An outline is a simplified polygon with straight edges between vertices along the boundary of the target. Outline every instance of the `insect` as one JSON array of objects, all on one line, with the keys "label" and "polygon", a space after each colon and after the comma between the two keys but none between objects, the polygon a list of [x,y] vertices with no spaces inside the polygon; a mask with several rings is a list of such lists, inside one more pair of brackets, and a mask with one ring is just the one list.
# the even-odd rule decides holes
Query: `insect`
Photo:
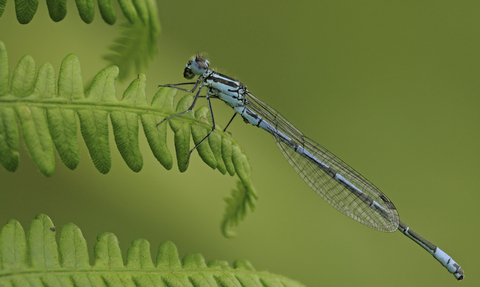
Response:
[{"label": "insect", "polygon": [[[400,221],[398,213],[394,205],[385,194],[363,176],[322,146],[306,136],[277,111],[250,93],[245,85],[239,81],[228,76],[216,72],[209,68],[209,62],[205,57],[198,55],[187,63],[183,74],[186,79],[198,78],[195,82],[161,85],[161,87],[169,87],[195,94],[192,104],[186,111],[173,115],[162,120],[158,125],[167,120],[192,111],[198,99],[203,88],[207,89],[206,97],[212,120],[212,131],[204,138],[190,151],[189,158],[192,152],[210,136],[216,128],[210,99],[220,99],[242,116],[245,122],[260,128],[271,134],[280,150],[292,167],[300,176],[318,195],[343,214],[371,228],[384,232],[393,232],[397,229],[431,254],[459,280],[464,279],[464,272],[461,268],[448,254],[413,231],[407,225]],[[181,88],[186,85],[193,85],[192,89]]]}]

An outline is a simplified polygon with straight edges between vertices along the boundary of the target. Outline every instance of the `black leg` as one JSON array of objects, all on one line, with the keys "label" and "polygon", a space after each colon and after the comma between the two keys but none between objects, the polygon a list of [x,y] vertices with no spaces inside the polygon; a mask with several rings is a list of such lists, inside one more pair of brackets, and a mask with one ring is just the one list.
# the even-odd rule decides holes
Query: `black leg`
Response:
[{"label": "black leg", "polygon": [[[191,93],[193,93],[197,87],[200,83],[201,81],[202,83],[204,78],[201,75],[197,80],[196,82],[181,83],[175,84],[170,84],[160,85],[157,87],[168,87],[180,90]],[[190,90],[182,88],[181,88],[178,86],[185,85],[191,85],[189,84],[194,84],[193,88]]]},{"label": "black leg", "polygon": [[191,155],[193,151],[209,137],[215,130],[216,126],[215,127],[215,122],[212,108],[210,98],[208,97],[207,96],[207,100],[211,116],[212,120],[212,130],[197,144],[196,144],[194,148],[190,150],[188,158],[186,163],[188,163]]},{"label": "black leg", "polygon": [[230,124],[233,120],[237,114],[238,113],[234,113],[234,114],[230,120],[227,124],[223,131],[226,132],[227,129]]},{"label": "black leg", "polygon": [[157,126],[164,122],[165,121],[172,118],[182,115],[191,111],[192,111],[195,105],[201,91],[202,87],[200,87],[197,92],[195,96],[191,106],[186,110],[182,112],[168,117],[163,119],[161,122],[157,123]]}]

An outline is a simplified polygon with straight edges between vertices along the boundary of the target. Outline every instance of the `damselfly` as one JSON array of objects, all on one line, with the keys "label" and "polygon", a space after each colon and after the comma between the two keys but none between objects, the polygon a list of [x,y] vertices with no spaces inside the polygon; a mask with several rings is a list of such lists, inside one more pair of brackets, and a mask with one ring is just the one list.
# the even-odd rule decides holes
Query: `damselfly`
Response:
[{"label": "damselfly", "polygon": [[[321,197],[340,212],[357,221],[371,228],[384,232],[393,232],[399,230],[431,254],[459,280],[464,279],[464,273],[460,266],[447,254],[439,248],[420,236],[399,220],[399,215],[394,205],[378,188],[348,165],[319,144],[307,137],[278,112],[249,92],[246,86],[237,80],[209,69],[209,61],[204,57],[197,55],[185,65],[184,74],[185,79],[192,79],[198,74],[197,82],[161,85],[161,87],[169,87],[188,92],[193,93],[197,90],[191,105],[186,111],[165,118],[160,124],[164,121],[191,111],[195,105],[203,87],[207,88],[206,97],[212,121],[212,131],[192,149],[190,153],[215,131],[215,122],[210,99],[220,99],[241,115],[246,122],[263,129],[271,134],[282,153],[293,168],[308,185]],[[181,88],[185,85],[193,85],[192,89]]]}]

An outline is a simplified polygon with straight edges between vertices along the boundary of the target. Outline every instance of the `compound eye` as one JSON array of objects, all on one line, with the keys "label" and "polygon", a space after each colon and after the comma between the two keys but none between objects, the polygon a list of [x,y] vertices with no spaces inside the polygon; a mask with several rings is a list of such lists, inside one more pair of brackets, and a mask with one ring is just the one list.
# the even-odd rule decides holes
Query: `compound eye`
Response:
[{"label": "compound eye", "polygon": [[183,76],[185,77],[183,78],[189,79],[193,79],[193,78],[195,75],[192,70],[188,67],[187,66],[184,70]]}]

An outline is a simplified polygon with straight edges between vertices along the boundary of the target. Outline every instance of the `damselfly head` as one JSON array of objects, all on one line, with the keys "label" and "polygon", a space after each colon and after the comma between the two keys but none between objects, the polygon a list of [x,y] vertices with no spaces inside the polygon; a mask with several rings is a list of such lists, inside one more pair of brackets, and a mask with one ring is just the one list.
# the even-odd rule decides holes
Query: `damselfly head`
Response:
[{"label": "damselfly head", "polygon": [[209,65],[209,61],[204,57],[199,55],[196,55],[194,59],[189,61],[186,65],[186,66],[184,70],[184,78],[188,79],[192,79],[195,75],[201,75],[208,70]]}]

